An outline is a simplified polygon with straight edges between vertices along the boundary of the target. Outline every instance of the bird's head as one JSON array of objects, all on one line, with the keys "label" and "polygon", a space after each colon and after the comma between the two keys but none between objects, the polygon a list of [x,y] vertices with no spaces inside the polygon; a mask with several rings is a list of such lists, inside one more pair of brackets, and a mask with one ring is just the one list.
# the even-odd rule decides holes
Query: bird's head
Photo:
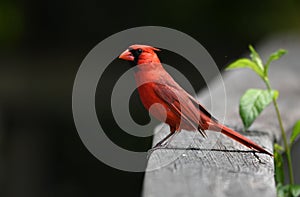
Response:
[{"label": "bird's head", "polygon": [[146,45],[142,45],[134,44],[136,45],[132,45],[122,53],[119,57],[121,59],[129,61],[133,66],[139,65],[139,64],[156,63],[160,63],[160,62],[155,51],[160,51],[160,50],[154,47]]}]

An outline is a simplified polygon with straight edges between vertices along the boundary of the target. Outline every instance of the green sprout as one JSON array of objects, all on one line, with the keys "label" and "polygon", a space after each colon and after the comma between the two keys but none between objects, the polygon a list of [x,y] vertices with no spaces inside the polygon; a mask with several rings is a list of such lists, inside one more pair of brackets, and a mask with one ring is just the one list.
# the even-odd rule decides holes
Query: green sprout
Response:
[{"label": "green sprout", "polygon": [[[277,196],[282,197],[289,196],[296,197],[300,195],[300,185],[295,185],[294,183],[293,170],[291,156],[291,148],[293,143],[300,133],[300,120],[297,121],[295,125],[289,142],[287,140],[286,134],[283,125],[282,120],[278,106],[277,101],[279,94],[277,90],[272,89],[270,83],[268,73],[271,62],[279,59],[288,52],[286,50],[280,49],[270,55],[266,63],[264,64],[259,55],[254,48],[250,44],[249,48],[250,52],[250,59],[246,58],[242,58],[235,61],[229,65],[226,69],[229,70],[239,68],[248,68],[254,71],[262,80],[266,84],[266,89],[250,89],[246,91],[240,100],[239,106],[239,110],[240,116],[244,125],[244,129],[247,130],[263,110],[271,103],[273,103],[275,109],[283,140],[284,148],[277,144],[274,145],[274,154],[275,176],[276,185],[277,191]],[[289,176],[289,184],[284,185],[284,181],[283,160],[282,154],[286,154],[288,166]]]}]

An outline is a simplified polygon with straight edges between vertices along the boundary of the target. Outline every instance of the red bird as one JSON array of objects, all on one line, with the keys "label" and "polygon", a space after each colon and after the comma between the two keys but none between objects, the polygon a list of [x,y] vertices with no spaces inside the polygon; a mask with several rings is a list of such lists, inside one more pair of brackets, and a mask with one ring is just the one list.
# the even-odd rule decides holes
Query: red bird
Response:
[{"label": "red bird", "polygon": [[[205,137],[205,130],[211,130],[218,131],[237,141],[246,146],[259,152],[268,154],[268,155],[273,156],[272,154],[246,137],[218,122],[202,105],[175,82],[175,81],[167,72],[163,67],[155,51],[160,51],[160,50],[151,46],[143,45],[132,45],[119,56],[120,59],[130,61],[133,66],[136,66],[135,74],[135,78],[138,88],[140,98],[145,108],[149,111],[150,107],[151,107],[150,113],[159,120],[166,123],[170,126],[170,133],[155,146],[156,147],[161,145],[174,134],[181,131],[182,129],[190,131],[198,131]],[[152,105],[157,103],[161,105]]]}]

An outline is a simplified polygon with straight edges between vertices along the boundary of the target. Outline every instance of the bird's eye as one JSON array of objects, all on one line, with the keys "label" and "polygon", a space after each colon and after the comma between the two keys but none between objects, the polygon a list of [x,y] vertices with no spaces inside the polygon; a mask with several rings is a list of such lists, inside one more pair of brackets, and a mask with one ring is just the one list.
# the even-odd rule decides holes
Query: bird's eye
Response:
[{"label": "bird's eye", "polygon": [[140,48],[136,50],[138,51],[137,52],[140,54],[142,53],[142,49]]}]

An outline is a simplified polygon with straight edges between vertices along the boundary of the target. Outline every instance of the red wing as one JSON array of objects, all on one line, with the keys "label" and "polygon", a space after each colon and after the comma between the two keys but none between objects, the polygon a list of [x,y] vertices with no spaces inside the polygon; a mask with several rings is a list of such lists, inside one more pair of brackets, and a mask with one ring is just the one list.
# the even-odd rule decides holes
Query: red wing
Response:
[{"label": "red wing", "polygon": [[178,115],[179,118],[183,118],[184,122],[185,122],[191,126],[196,130],[199,130],[202,135],[206,136],[205,132],[200,129],[199,125],[201,120],[199,110],[193,103],[190,99],[188,94],[184,91],[178,90],[173,87],[161,84],[155,83],[153,83],[153,89],[156,95],[164,101],[169,107],[171,111]]},{"label": "red wing", "polygon": [[202,112],[207,116],[213,120],[213,121],[218,122],[218,121],[215,117],[210,114],[211,113],[207,111],[197,100],[190,95],[188,93],[188,96],[193,103],[198,106],[201,112]]},{"label": "red wing", "polygon": [[170,86],[172,88],[185,93],[185,95],[187,95],[192,103],[196,106],[196,108],[200,110],[203,114],[212,119],[213,121],[218,122],[218,120],[209,113],[199,102],[188,93],[180,86],[176,83],[170,75],[171,81],[169,80],[163,81],[168,85],[166,86]]}]

